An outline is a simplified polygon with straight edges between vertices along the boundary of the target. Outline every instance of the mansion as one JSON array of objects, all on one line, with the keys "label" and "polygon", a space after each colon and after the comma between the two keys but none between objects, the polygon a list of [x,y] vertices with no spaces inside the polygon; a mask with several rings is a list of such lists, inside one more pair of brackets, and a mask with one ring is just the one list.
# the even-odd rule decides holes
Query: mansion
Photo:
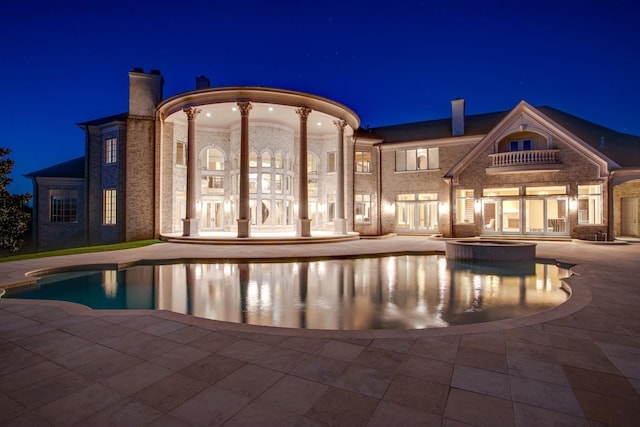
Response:
[{"label": "mansion", "polygon": [[211,87],[208,77],[196,77],[196,89],[163,99],[163,76],[157,71],[129,71],[129,109],[125,113],[79,123],[86,135],[85,156],[27,174],[34,186],[34,238],[40,250],[70,246],[102,244],[153,238],[195,238],[220,232],[241,239],[266,234],[287,235],[305,238],[319,234],[380,236],[394,233],[451,237],[537,238],[611,240],[618,236],[638,236],[640,197],[640,137],[614,131],[547,106],[535,107],[522,100],[512,110],[466,116],[464,99],[451,100],[452,118],[362,129],[358,115],[345,105],[313,94],[262,87]]}]

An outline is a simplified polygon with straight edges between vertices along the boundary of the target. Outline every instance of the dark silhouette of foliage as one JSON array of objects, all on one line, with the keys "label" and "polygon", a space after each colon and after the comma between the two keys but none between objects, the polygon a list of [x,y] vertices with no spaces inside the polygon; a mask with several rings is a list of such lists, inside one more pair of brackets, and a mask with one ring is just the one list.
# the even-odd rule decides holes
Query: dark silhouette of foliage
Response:
[{"label": "dark silhouette of foliage", "polygon": [[13,181],[9,176],[13,168],[14,161],[7,157],[10,153],[10,149],[0,147],[0,249],[8,250],[12,252],[17,252],[21,247],[23,243],[23,235],[29,228],[31,217],[28,208],[28,203],[31,198],[30,194],[21,194],[11,195],[6,187]]}]

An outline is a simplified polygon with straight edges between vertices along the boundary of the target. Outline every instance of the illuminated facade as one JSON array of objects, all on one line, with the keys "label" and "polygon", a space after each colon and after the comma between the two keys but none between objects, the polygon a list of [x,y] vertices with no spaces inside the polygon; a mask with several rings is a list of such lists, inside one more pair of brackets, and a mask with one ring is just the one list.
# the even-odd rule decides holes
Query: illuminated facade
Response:
[{"label": "illuminated facade", "polygon": [[82,176],[64,172],[63,164],[27,175],[34,180],[35,207],[34,230],[40,248],[79,244],[94,244],[172,236],[192,238],[220,232],[243,239],[265,233],[309,237],[321,232],[339,236],[353,235],[418,234],[452,237],[486,236],[548,238],[610,239],[618,235],[638,235],[638,212],[640,204],[640,137],[619,133],[549,107],[534,107],[523,101],[509,111],[466,116],[464,99],[452,100],[452,118],[363,129],[359,117],[349,108],[332,100],[304,93],[260,87],[211,87],[205,76],[196,78],[196,89],[165,99],[162,94],[163,78],[159,72],[130,71],[129,112],[79,124],[86,134],[87,146]]}]

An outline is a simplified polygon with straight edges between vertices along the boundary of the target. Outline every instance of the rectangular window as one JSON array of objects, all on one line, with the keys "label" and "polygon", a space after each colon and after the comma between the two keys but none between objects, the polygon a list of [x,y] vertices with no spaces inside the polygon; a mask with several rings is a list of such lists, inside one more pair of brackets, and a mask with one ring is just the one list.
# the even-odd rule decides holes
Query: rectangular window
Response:
[{"label": "rectangular window", "polygon": [[327,196],[327,204],[328,218],[328,222],[334,222],[335,218],[335,210],[336,196],[335,194],[331,194]]},{"label": "rectangular window", "polygon": [[250,193],[256,193],[257,191],[257,174],[255,173],[250,173],[249,176],[249,187]]},{"label": "rectangular window", "polygon": [[76,190],[52,189],[50,192],[50,222],[54,222],[58,223],[62,222],[69,223],[77,223],[78,198]]},{"label": "rectangular window", "polygon": [[544,186],[542,187],[526,187],[525,194],[528,196],[537,196],[558,195],[567,195],[567,190],[566,186]]},{"label": "rectangular window", "polygon": [[508,196],[519,196],[520,192],[518,186],[513,188],[487,188],[483,189],[483,197],[487,197]]},{"label": "rectangular window", "polygon": [[456,223],[461,224],[474,224],[474,191],[466,189],[460,189],[456,191]]},{"label": "rectangular window", "polygon": [[282,179],[283,175],[281,174],[276,174],[274,175],[275,179],[275,183],[274,181],[275,188],[275,192],[279,194],[281,194],[283,190],[283,186]]},{"label": "rectangular window", "polygon": [[116,189],[104,189],[103,192],[103,224],[108,225],[116,225]]},{"label": "rectangular window", "polygon": [[331,152],[327,152],[327,173],[335,173],[336,171],[336,152],[334,151],[329,151]]},{"label": "rectangular window", "polygon": [[209,176],[203,175],[201,178],[201,194],[206,195],[220,194],[224,192],[224,176]]},{"label": "rectangular window", "polygon": [[187,155],[186,151],[187,147],[186,148],[186,143],[182,142],[176,142],[176,164],[179,165],[186,166],[186,155]]},{"label": "rectangular window", "polygon": [[399,150],[395,152],[396,163],[396,171],[406,171],[429,170],[439,169],[439,147],[429,148],[403,150]]},{"label": "rectangular window", "polygon": [[111,164],[117,162],[117,138],[109,138],[104,141],[105,164]]},{"label": "rectangular window", "polygon": [[355,194],[355,219],[356,223],[370,223],[371,221],[370,211],[371,211],[371,194]]},{"label": "rectangular window", "polygon": [[601,185],[595,184],[597,185],[578,185],[578,198],[577,202],[578,206],[578,224],[602,224],[603,220],[602,215],[603,209]]},{"label": "rectangular window", "polygon": [[371,173],[370,160],[371,153],[367,151],[356,151],[355,156],[355,160],[356,172],[363,173]]},{"label": "rectangular window", "polygon": [[309,178],[308,181],[308,196],[311,197],[317,197],[318,195],[318,178]]},{"label": "rectangular window", "polygon": [[271,174],[269,173],[262,173],[261,179],[262,189],[262,193],[271,193]]}]

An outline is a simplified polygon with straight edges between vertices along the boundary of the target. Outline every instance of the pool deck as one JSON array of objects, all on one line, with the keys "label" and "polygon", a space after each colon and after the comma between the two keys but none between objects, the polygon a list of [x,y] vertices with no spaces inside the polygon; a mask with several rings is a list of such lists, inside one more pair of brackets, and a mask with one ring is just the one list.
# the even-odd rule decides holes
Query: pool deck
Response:
[{"label": "pool deck", "polygon": [[[568,281],[574,292],[570,300],[558,308],[524,318],[447,328],[405,331],[311,331],[236,325],[162,311],[95,311],[70,303],[0,299],[0,425],[9,426],[400,426],[638,426],[640,414],[640,244],[616,245],[537,241],[537,256],[577,265]],[[139,260],[283,258],[346,256],[400,252],[444,252],[444,240],[397,236],[392,238],[325,243],[259,245],[162,243],[138,249],[0,263],[0,287],[27,282],[26,272],[78,265],[125,266]]]}]

